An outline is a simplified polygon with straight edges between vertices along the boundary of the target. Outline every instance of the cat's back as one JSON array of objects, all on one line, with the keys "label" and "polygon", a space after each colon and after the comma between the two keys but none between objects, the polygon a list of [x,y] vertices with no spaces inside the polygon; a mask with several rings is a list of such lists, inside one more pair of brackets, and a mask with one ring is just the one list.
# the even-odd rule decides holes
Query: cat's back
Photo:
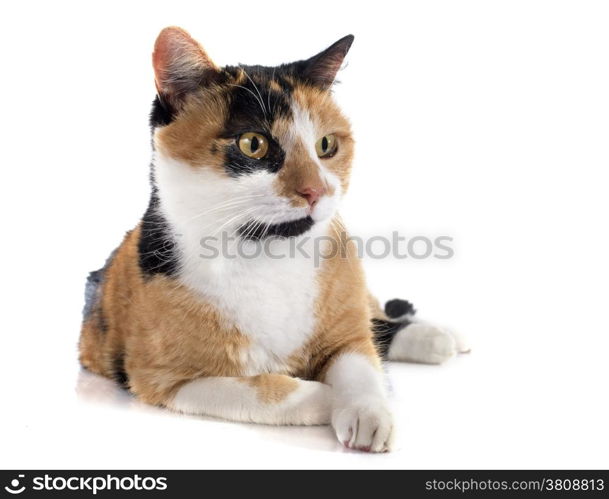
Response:
[{"label": "cat's back", "polygon": [[87,279],[85,290],[85,302],[79,347],[81,364],[94,372],[116,378],[117,371],[123,369],[113,357],[105,351],[109,349],[118,350],[122,348],[123,328],[127,323],[133,298],[143,283],[137,264],[139,256],[138,245],[141,228],[139,224],[134,230],[127,232],[120,245],[110,254],[103,267],[90,273]]}]

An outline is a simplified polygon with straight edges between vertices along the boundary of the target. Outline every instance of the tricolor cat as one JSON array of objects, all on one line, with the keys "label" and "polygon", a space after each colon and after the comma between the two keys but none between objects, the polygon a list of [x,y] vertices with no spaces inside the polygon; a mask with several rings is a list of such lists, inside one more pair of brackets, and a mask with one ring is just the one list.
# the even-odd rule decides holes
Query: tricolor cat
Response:
[{"label": "tricolor cat", "polygon": [[[381,359],[439,364],[467,347],[452,332],[418,321],[409,302],[394,299],[382,310],[368,293],[361,265],[351,241],[346,237],[336,210],[348,187],[354,145],[349,123],[332,99],[331,87],[354,38],[348,35],[312,58],[275,67],[252,66],[216,67],[202,47],[183,30],[172,26],[161,31],[154,48],[153,62],[157,92],[151,115],[153,150],[150,204],[140,224],[128,233],[102,269],[92,273],[87,283],[85,312],[80,341],[80,361],[85,368],[118,381],[141,400],[187,414],[200,414],[241,421],[283,425],[319,425],[331,423],[339,441],[351,448],[380,453],[391,448],[393,423],[384,388]],[[215,258],[203,258],[201,240],[221,242],[220,234],[231,234],[237,242],[254,247],[272,239],[274,255],[263,253],[254,258],[220,252]],[[321,237],[345,249],[320,262],[299,253],[287,258],[272,257],[296,240],[310,250]]]}]

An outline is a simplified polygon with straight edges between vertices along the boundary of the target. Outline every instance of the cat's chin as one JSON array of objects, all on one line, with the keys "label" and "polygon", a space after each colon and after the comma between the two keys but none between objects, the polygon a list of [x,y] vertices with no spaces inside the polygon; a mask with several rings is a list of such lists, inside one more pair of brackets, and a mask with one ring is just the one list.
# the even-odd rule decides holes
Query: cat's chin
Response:
[{"label": "cat's chin", "polygon": [[312,228],[315,222],[311,216],[307,216],[302,218],[290,221],[273,224],[268,224],[255,220],[251,220],[241,226],[238,230],[238,234],[243,238],[249,240],[258,241],[269,237],[284,238],[296,237],[304,234]]}]

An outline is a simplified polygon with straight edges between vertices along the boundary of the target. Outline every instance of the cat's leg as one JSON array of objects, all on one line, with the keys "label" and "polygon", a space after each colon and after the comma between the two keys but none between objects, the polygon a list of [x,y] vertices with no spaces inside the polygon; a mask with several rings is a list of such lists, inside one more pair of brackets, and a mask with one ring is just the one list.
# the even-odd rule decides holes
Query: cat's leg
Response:
[{"label": "cat's leg", "polygon": [[383,317],[373,319],[373,329],[377,343],[385,358],[392,361],[402,361],[433,364],[440,364],[460,353],[470,352],[470,348],[464,338],[453,330],[421,320],[415,316],[415,310],[409,302],[402,300],[392,300],[386,303]]},{"label": "cat's leg", "polygon": [[[332,292],[324,302],[326,306],[319,320],[320,325],[328,324],[328,328],[321,328],[312,342],[309,363],[312,377],[332,386],[332,407],[331,424],[338,440],[348,448],[372,452],[385,452],[391,449],[393,441],[394,425],[387,398],[385,379],[380,356],[371,334],[370,324],[371,314],[366,305],[367,297],[360,281],[350,282],[348,278],[358,274],[352,271],[357,267],[355,259],[355,265],[348,265],[344,274],[345,279],[331,281],[339,287],[328,287]],[[344,296],[351,296],[349,304],[345,306]]]},{"label": "cat's leg", "polygon": [[314,381],[307,381],[279,374],[264,374],[250,377],[210,377],[200,378],[184,383],[163,405],[176,411],[188,414],[211,416],[236,421],[280,425],[321,425],[330,423],[331,397],[331,388],[327,385]]},{"label": "cat's leg", "polygon": [[393,438],[393,419],[387,403],[383,374],[376,354],[345,350],[333,357],[323,379],[332,386],[333,393],[332,416],[332,425],[339,441],[349,448],[372,452],[385,452],[391,449]]}]

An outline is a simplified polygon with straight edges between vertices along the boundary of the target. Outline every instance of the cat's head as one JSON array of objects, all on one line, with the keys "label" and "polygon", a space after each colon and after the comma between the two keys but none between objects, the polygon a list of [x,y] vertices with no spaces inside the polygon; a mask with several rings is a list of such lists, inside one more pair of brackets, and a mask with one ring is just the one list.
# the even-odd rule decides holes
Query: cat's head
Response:
[{"label": "cat's head", "polygon": [[251,66],[216,66],[201,46],[180,28],[170,27],[161,32],[155,44],[153,59],[157,92],[151,115],[154,148],[153,177],[164,215],[178,228],[186,224],[200,226],[202,234],[226,229],[247,238],[259,239],[268,235],[287,237],[300,235],[333,217],[340,196],[347,188],[353,152],[353,142],[349,123],[332,99],[331,87],[353,40],[352,36],[344,37],[322,52],[308,59],[275,67]]}]

